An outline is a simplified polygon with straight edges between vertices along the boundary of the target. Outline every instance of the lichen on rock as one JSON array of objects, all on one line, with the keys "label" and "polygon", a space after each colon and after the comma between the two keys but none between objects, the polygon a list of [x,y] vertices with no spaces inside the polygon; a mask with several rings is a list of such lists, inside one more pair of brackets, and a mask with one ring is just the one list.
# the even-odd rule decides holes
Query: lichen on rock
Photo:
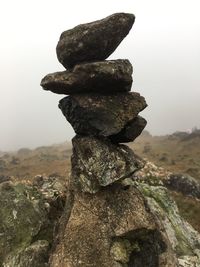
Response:
[{"label": "lichen on rock", "polygon": [[[166,233],[170,245],[175,253],[177,258],[179,262],[190,262],[195,262],[196,265],[190,265],[193,266],[200,266],[200,234],[191,227],[180,215],[176,204],[170,195],[167,189],[163,186],[153,186],[143,182],[136,182],[132,179],[128,179],[122,182],[125,185],[135,185],[143,195],[147,202],[148,207],[150,211],[154,216],[159,226],[163,228]],[[179,266],[187,266],[187,264],[183,265]],[[186,258],[188,260],[182,260]]]},{"label": "lichen on rock", "polygon": [[104,187],[117,181],[125,178],[129,176],[139,169],[140,165],[137,159],[132,150],[128,147],[124,145],[116,145],[112,144],[109,140],[105,139],[101,139],[93,137],[83,136],[77,136],[72,140],[73,146],[73,152],[71,161],[72,163],[72,171],[71,178],[75,188],[76,187],[80,190],[86,192],[95,193],[101,189],[101,187]]},{"label": "lichen on rock", "polygon": [[[63,210],[65,198],[65,190],[60,191],[53,189],[53,184],[51,184],[51,178],[42,183],[47,185],[45,189],[29,184],[22,183],[4,182],[0,184],[0,267],[20,267],[25,266],[30,267],[40,267],[47,266],[49,253],[50,248],[53,242],[53,235],[56,222]],[[54,210],[53,206],[57,206],[57,211]],[[50,194],[54,190],[55,195]],[[53,213],[54,215],[54,219],[52,219]],[[60,205],[62,200],[63,204]]]}]

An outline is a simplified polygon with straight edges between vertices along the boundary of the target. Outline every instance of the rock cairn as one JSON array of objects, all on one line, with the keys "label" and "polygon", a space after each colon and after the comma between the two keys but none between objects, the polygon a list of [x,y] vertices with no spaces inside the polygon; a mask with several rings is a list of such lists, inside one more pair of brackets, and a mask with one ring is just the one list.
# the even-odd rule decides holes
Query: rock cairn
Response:
[{"label": "rock cairn", "polygon": [[129,147],[121,144],[132,141],[141,133],[146,124],[146,120],[138,115],[147,105],[144,98],[135,92],[130,92],[132,84],[132,66],[128,59],[105,60],[117,47],[129,32],[136,18],[132,14],[118,13],[104,19],[87,24],[83,24],[62,33],[57,46],[57,58],[67,70],[50,74],[44,77],[41,82],[42,87],[55,93],[70,95],[59,101],[59,107],[66,118],[71,124],[77,134],[73,139],[73,152],[71,160],[72,166],[69,187],[69,196],[66,202],[66,208],[63,216],[59,233],[58,241],[50,258],[50,267],[60,266],[65,267],[121,267],[134,266],[153,267],[162,266],[169,267],[176,266],[176,261],[167,240],[166,234],[158,229],[162,228],[155,220],[155,216],[146,205],[146,201],[140,191],[126,182],[141,166],[140,161]]},{"label": "rock cairn", "polygon": [[105,60],[117,47],[129,32],[134,22],[135,18],[133,14],[118,13],[101,20],[86,24],[83,24],[62,33],[57,46],[57,55],[58,59],[67,70],[46,75],[41,82],[43,89],[51,91],[58,94],[63,94],[70,95],[59,101],[59,107],[63,114],[73,127],[77,135],[73,140],[72,173],[71,177],[73,186],[77,189],[83,192],[95,193],[104,187],[129,176],[137,170],[138,166],[134,153],[127,146],[118,144],[133,141],[142,131],[146,124],[146,120],[138,115],[147,105],[144,98],[138,93],[130,92],[132,84],[132,66],[129,60],[125,59],[111,60]]}]

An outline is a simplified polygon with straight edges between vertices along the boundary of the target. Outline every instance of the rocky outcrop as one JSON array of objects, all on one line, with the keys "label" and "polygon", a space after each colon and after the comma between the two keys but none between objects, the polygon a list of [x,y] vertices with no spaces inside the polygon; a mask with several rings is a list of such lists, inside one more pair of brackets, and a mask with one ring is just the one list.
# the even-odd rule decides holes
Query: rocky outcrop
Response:
[{"label": "rocky outcrop", "polygon": [[165,169],[161,167],[159,167],[154,164],[153,163],[146,160],[142,160],[140,164],[143,164],[144,166],[141,170],[137,171],[134,175],[134,179],[141,183],[145,182],[149,184],[150,185],[161,185],[167,187],[169,190],[177,192],[182,194],[185,196],[194,197],[192,198],[200,199],[200,183],[194,178],[189,175],[179,173],[179,174],[174,173],[170,172]]},{"label": "rocky outcrop", "polygon": [[190,176],[185,174],[171,174],[165,178],[163,182],[164,182],[165,186],[171,190],[177,191],[182,193],[183,195],[195,197],[195,198],[200,199],[200,184],[197,180]]},{"label": "rocky outcrop", "polygon": [[103,61],[87,63],[80,64],[75,66],[72,71],[68,71],[58,72],[46,75],[41,81],[41,85],[45,90],[49,90],[55,93],[60,94],[66,94],[89,93],[87,92],[98,93],[121,92],[125,92],[130,91],[132,83],[132,67],[131,63],[127,60],[110,60],[106,61]]},{"label": "rocky outcrop", "polygon": [[48,265],[49,252],[53,242],[53,237],[54,229],[60,216],[63,211],[66,194],[66,189],[58,180],[51,178],[44,178],[40,176],[42,183],[33,185],[22,183],[4,182],[0,184],[0,267],[43,267]]},{"label": "rocky outcrop", "polygon": [[129,32],[134,22],[135,18],[133,14],[121,13],[116,13],[104,19],[86,24],[82,24],[70,30],[68,30],[62,33],[56,49],[58,59],[63,66],[70,69],[77,64],[82,62],[86,62],[97,61],[106,59],[109,55],[113,53],[120,43],[126,36]]},{"label": "rocky outcrop", "polygon": [[200,266],[200,234],[191,227],[180,215],[177,206],[173,200],[170,196],[168,191],[165,187],[157,185],[149,185],[149,183],[143,182],[137,182],[133,179],[127,179],[122,183],[127,186],[135,186],[141,193],[146,201],[147,207],[149,208],[149,212],[153,215],[157,223],[158,228],[162,229],[161,231],[166,233],[166,235],[169,241],[168,245],[171,247],[178,262],[175,266],[184,267],[191,267]]},{"label": "rocky outcrop", "polygon": [[47,90],[57,93],[62,93],[71,95],[60,100],[59,107],[66,118],[71,124],[77,134],[73,139],[72,167],[68,190],[68,197],[65,208],[55,240],[49,262],[50,267],[154,267],[171,267],[200,266],[200,236],[179,215],[177,207],[168,194],[167,190],[156,181],[153,186],[147,181],[150,177],[141,180],[138,174],[143,165],[143,161],[138,158],[129,147],[119,143],[133,141],[142,131],[147,121],[138,115],[147,105],[144,98],[138,93],[129,92],[132,80],[131,75],[132,69],[127,61],[104,61],[116,48],[129,31],[134,21],[134,15],[119,13],[99,21],[78,26],[62,34],[57,47],[58,59],[69,71],[47,75],[42,81],[41,85]]}]

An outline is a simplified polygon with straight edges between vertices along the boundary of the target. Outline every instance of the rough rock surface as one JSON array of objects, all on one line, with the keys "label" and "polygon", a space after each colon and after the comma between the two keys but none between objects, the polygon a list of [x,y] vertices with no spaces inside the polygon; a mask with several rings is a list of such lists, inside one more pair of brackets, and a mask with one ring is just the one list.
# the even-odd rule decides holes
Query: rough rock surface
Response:
[{"label": "rough rock surface", "polygon": [[105,93],[121,91],[125,92],[130,91],[132,83],[132,67],[131,63],[127,60],[110,60],[108,61],[103,61],[81,64],[74,67],[72,71],[68,71],[58,72],[46,75],[41,81],[41,85],[45,90],[49,90],[55,93],[60,94],[64,94],[68,95],[72,94],[92,92],[93,93]]},{"label": "rough rock surface", "polygon": [[135,18],[134,14],[121,13],[117,13],[112,15],[101,20],[85,24],[82,24],[70,30],[68,30],[62,33],[56,49],[58,59],[65,68],[72,68],[73,66],[82,62],[87,62],[103,60],[107,58],[111,54],[112,54],[117,47],[126,36],[129,32],[134,22]]},{"label": "rough rock surface", "polygon": [[[114,184],[100,191],[94,195],[82,193],[75,194],[74,203],[71,211],[71,215],[60,235],[61,239],[50,259],[50,266],[55,267],[59,266],[66,267],[84,267],[88,266],[95,267],[123,267],[127,266],[138,267],[155,267],[159,266],[166,267],[173,267],[177,266],[174,254],[169,245],[165,233],[162,233],[155,221],[155,217],[150,213],[142,196],[134,187],[124,188],[120,185]],[[61,220],[66,220],[65,215]]]},{"label": "rough rock surface", "polygon": [[142,117],[140,116],[138,116],[126,124],[122,130],[117,134],[113,135],[109,137],[112,142],[115,143],[122,143],[131,142],[135,140],[141,133],[145,127],[147,123],[147,121]]},{"label": "rough rock surface", "polygon": [[62,111],[67,120],[70,122],[74,129],[77,134],[90,135],[110,136],[111,135],[116,134],[121,131],[128,122],[132,120],[137,116],[139,112],[143,110],[147,105],[144,98],[138,93],[129,92],[131,93],[120,93],[109,95],[89,94],[68,96],[59,101],[59,107]]},{"label": "rough rock surface", "polygon": [[133,152],[130,148],[124,145],[115,145],[107,140],[102,139],[98,139],[94,137],[82,136],[78,136],[72,139],[73,147],[73,152],[71,161],[72,163],[72,169],[71,182],[80,190],[86,192],[94,193],[98,191],[102,187],[104,187],[116,181],[124,178],[129,176],[140,167],[136,157]]},{"label": "rough rock surface", "polygon": [[185,174],[177,174],[170,172],[163,168],[157,166],[151,162],[146,160],[142,160],[141,164],[143,163],[144,167],[140,170],[135,172],[134,175],[134,179],[141,183],[145,182],[151,185],[161,185],[167,187],[169,190],[174,191],[181,193],[185,196],[190,196],[195,198],[200,199],[200,183],[195,178]]},{"label": "rough rock surface", "polygon": [[65,198],[65,190],[64,186],[60,185],[59,190],[53,186],[58,185],[59,181],[47,180],[42,182],[41,187],[26,184],[9,182],[4,182],[0,184],[0,267],[43,267],[47,266],[50,247],[53,241],[53,232],[58,219],[63,211]]},{"label": "rough rock surface", "polygon": [[171,190],[177,191],[182,193],[184,195],[191,196],[200,199],[200,184],[197,180],[190,176],[185,174],[171,174],[163,180],[164,185]]},{"label": "rough rock surface", "polygon": [[180,215],[176,204],[170,197],[167,189],[161,186],[150,186],[147,184],[138,183],[137,187],[143,195],[147,201],[147,203],[151,213],[154,214],[157,221],[160,226],[166,232],[172,248],[175,253],[179,263],[179,267],[200,267],[200,234],[191,227]]},{"label": "rough rock surface", "polygon": [[17,253],[11,257],[9,261],[4,264],[3,267],[48,267],[49,253],[49,246],[50,248],[48,241],[44,240],[40,240],[33,243],[29,246],[24,249],[24,250]]}]

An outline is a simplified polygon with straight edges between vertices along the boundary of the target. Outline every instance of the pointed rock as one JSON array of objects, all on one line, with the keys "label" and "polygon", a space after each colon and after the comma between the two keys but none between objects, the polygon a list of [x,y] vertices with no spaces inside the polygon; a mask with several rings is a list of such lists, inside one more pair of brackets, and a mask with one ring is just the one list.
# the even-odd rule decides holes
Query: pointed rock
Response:
[{"label": "pointed rock", "polygon": [[92,137],[76,136],[72,141],[73,145],[72,166],[72,174],[71,176],[72,182],[75,186],[79,190],[84,192],[95,193],[100,190],[101,187],[104,187],[118,180],[125,178],[130,175],[135,171],[139,169],[140,166],[132,150],[128,147],[124,145],[116,145],[112,144],[109,140],[99,139]]},{"label": "pointed rock", "polygon": [[145,127],[147,123],[147,122],[143,117],[139,116],[138,116],[126,124],[124,128],[117,134],[110,136],[109,139],[114,143],[126,143],[134,141],[141,133]]},{"label": "pointed rock", "polygon": [[103,60],[113,53],[114,51],[129,32],[134,22],[135,18],[134,14],[122,13],[117,13],[112,15],[101,20],[95,21],[90,23],[84,24],[79,25],[72,29],[66,31],[62,33],[56,49],[59,62],[66,68],[72,68],[73,66],[82,62],[87,62]]},{"label": "pointed rock", "polygon": [[90,135],[108,136],[116,134],[121,131],[128,122],[132,120],[137,116],[139,112],[143,110],[147,105],[144,98],[138,93],[129,92],[131,93],[119,93],[110,95],[90,94],[82,94],[70,96],[63,98],[59,103],[59,107],[62,111],[67,120],[69,121],[77,134]]},{"label": "pointed rock", "polygon": [[102,61],[77,65],[76,65],[72,71],[68,71],[58,72],[46,75],[41,81],[41,85],[45,90],[49,90],[55,93],[60,94],[64,94],[68,95],[72,94],[92,92],[100,92],[98,93],[104,92],[106,93],[120,91],[130,91],[132,83],[132,66],[129,60],[110,60],[108,61]]}]

